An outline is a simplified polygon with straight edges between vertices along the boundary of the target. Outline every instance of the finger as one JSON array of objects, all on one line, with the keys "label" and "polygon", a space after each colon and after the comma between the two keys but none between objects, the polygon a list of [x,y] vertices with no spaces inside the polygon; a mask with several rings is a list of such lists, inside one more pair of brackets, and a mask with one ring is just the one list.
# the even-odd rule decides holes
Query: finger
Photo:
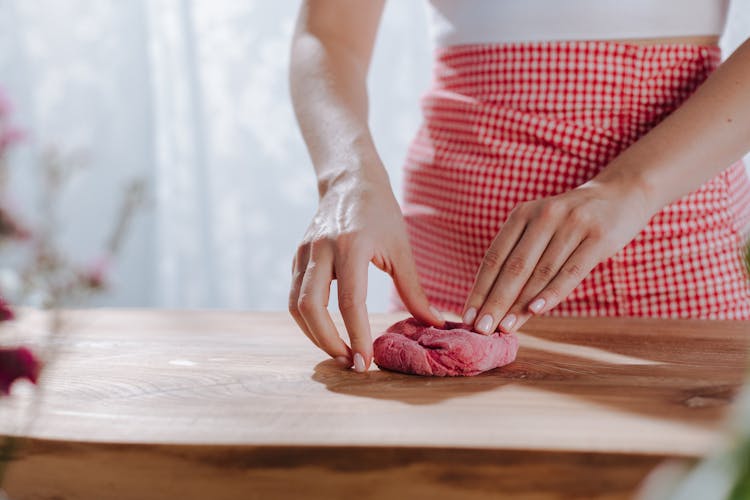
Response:
[{"label": "finger", "polygon": [[396,253],[394,263],[392,267],[391,275],[397,290],[407,310],[416,318],[422,322],[428,324],[438,327],[444,326],[445,320],[441,313],[435,307],[431,306],[423,289],[420,283],[413,256],[411,250],[408,246],[400,252]]},{"label": "finger", "polygon": [[352,248],[346,255],[337,255],[336,270],[338,285],[338,296],[339,308],[350,338],[354,367],[356,371],[363,372],[368,369],[372,358],[372,343],[369,320],[366,305],[366,297],[370,256],[366,255],[363,251]]},{"label": "finger", "polygon": [[490,292],[479,309],[475,326],[476,330],[481,333],[489,334],[495,331],[499,325],[502,331],[509,332],[515,324],[517,318],[507,313],[511,305],[515,302],[548,245],[554,233],[554,224],[550,221],[538,220],[528,225],[521,238],[504,263]]},{"label": "finger", "polygon": [[552,281],[565,262],[581,243],[583,232],[578,227],[563,227],[556,232],[520,294],[509,310],[507,314],[515,316],[516,322],[510,331],[516,331],[544,304],[532,299],[538,294]]},{"label": "finger", "polygon": [[306,323],[299,310],[298,305],[299,297],[301,286],[309,256],[309,248],[306,244],[299,247],[293,260],[292,269],[292,280],[288,302],[288,309],[293,318],[305,335],[318,347],[320,346],[315,338],[310,331]]},{"label": "finger", "polygon": [[567,260],[555,277],[531,302],[532,304],[538,301],[543,305],[539,308],[535,306],[534,314],[540,314],[554,308],[570,294],[601,260],[601,246],[596,240],[589,237],[585,239]]},{"label": "finger", "polygon": [[526,220],[517,216],[511,216],[494,239],[485,255],[475,278],[474,283],[464,306],[462,316],[464,324],[473,324],[477,316],[477,312],[490,292],[503,264],[525,230]]},{"label": "finger", "polygon": [[351,365],[351,355],[348,348],[339,335],[327,309],[333,272],[333,259],[332,252],[324,247],[312,247],[310,257],[302,282],[298,302],[298,308],[311,333],[315,338],[320,348],[326,352],[341,364],[347,367]]}]

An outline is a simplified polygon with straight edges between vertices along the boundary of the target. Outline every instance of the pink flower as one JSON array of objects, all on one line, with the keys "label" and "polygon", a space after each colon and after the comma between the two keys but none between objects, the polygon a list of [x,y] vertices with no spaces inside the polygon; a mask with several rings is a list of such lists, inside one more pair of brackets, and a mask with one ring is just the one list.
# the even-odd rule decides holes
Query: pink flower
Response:
[{"label": "pink flower", "polygon": [[33,383],[37,382],[38,376],[41,368],[41,364],[31,351],[24,346],[19,348],[10,348],[0,349],[0,395],[8,395],[12,384],[18,379],[25,378]]},{"label": "pink flower", "polygon": [[0,152],[4,151],[7,147],[23,140],[25,136],[23,132],[17,129],[11,128],[10,129],[0,130]]},{"label": "pink flower", "polygon": [[24,139],[24,133],[21,131],[9,125],[8,120],[12,110],[12,106],[4,92],[0,88],[0,156],[11,145]]},{"label": "pink flower", "polygon": [[0,296],[0,322],[12,320],[15,318],[15,315],[9,304]]},{"label": "pink flower", "polygon": [[107,276],[110,270],[111,264],[111,258],[108,256],[102,256],[91,263],[79,273],[79,278],[84,286],[91,289],[98,290],[105,288],[107,284]]}]

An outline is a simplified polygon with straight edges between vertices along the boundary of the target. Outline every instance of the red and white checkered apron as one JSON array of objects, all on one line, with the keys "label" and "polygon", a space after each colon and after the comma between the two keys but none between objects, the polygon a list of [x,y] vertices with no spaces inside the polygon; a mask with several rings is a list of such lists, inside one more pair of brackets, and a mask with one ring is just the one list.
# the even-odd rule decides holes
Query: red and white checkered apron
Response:
[{"label": "red and white checkered apron", "polygon": [[[405,166],[403,210],[421,282],[431,302],[439,309],[460,313],[482,258],[511,210],[520,202],[551,196],[575,188],[598,173],[608,162],[679,106],[721,62],[719,48],[679,44],[645,46],[615,42],[575,41],[452,46],[438,50],[432,87],[423,98],[424,121],[409,151]],[[741,256],[750,223],[750,183],[742,162],[736,163],[695,191],[660,211],[631,243],[610,259],[601,263],[550,315],[750,319],[750,284]],[[394,308],[404,309],[396,294],[392,294]]]}]

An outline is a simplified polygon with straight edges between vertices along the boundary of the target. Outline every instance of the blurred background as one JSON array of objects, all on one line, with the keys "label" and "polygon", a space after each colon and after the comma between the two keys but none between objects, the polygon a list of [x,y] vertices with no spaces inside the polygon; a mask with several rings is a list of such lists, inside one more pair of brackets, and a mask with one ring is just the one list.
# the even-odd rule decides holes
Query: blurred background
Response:
[{"label": "blurred background", "polygon": [[[117,199],[127,179],[139,176],[148,180],[152,196],[149,209],[136,219],[112,278],[113,290],[97,299],[97,306],[286,310],[292,255],[318,204],[315,178],[289,103],[287,77],[289,46],[299,0],[0,0],[0,85],[14,105],[14,122],[27,132],[27,139],[11,153],[13,202],[30,214],[38,194],[33,165],[49,146],[83,159],[88,166],[65,191],[63,246],[82,261],[96,257],[115,214]],[[397,195],[401,197],[401,163],[420,119],[418,99],[430,81],[431,53],[424,0],[387,2],[370,73],[371,128]],[[750,1],[733,0],[728,28],[721,45],[726,56],[750,34]],[[371,312],[387,310],[389,278],[371,267],[368,305]]]}]

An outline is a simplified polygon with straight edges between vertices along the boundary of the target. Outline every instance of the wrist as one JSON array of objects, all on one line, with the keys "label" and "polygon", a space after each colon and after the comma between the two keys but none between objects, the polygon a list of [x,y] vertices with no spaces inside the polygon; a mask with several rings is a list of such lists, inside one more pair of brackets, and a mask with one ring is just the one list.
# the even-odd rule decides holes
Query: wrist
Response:
[{"label": "wrist", "polygon": [[653,176],[641,169],[633,168],[622,168],[618,165],[613,164],[603,170],[589,182],[603,186],[631,199],[650,216],[662,209],[670,201],[664,199]]},{"label": "wrist", "polygon": [[375,190],[385,190],[388,192],[392,192],[389,178],[387,172],[379,159],[373,160],[358,159],[354,164],[347,164],[341,163],[322,170],[318,177],[318,190],[320,198],[326,195],[329,191],[336,190],[347,190],[356,188],[360,189],[364,187]]}]

